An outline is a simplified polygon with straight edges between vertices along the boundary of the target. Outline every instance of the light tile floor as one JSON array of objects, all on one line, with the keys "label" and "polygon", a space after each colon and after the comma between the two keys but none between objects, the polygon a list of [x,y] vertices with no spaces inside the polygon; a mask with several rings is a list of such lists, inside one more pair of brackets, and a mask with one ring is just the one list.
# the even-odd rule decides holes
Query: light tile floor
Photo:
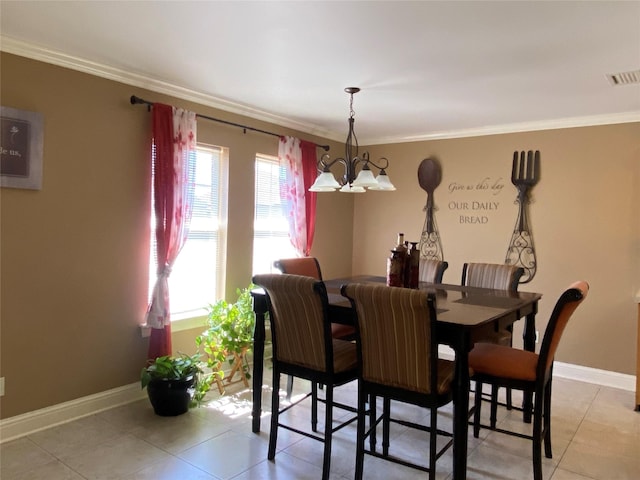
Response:
[{"label": "light tile floor", "polygon": [[[321,475],[322,444],[294,433],[280,429],[275,463],[267,460],[269,413],[264,413],[260,435],[251,433],[251,393],[237,388],[236,392],[212,399],[207,406],[192,410],[181,416],[168,418],[156,416],[146,400],[115,408],[3,444],[0,448],[0,479],[5,480],[118,480],[319,479]],[[563,379],[555,379],[552,404],[552,438],[554,457],[543,461],[544,480],[636,480],[640,478],[640,413],[634,412],[634,396],[631,392]],[[478,440],[469,435],[468,480],[519,480],[532,478],[531,445],[529,441],[483,430]],[[350,479],[354,476],[355,423],[334,434],[331,479]],[[365,456],[365,479],[425,479],[425,473],[375,458]],[[391,450],[420,459],[420,453],[429,446],[424,434],[398,426],[392,429]],[[519,412],[500,409],[499,421],[503,426],[527,431]],[[395,403],[392,412],[405,418],[424,420],[427,412]],[[438,461],[438,480],[451,479],[451,450]],[[291,421],[299,425],[308,425],[309,408],[291,409]],[[356,401],[355,383],[336,390],[337,400]],[[452,408],[448,405],[440,410],[438,426],[450,430]],[[270,388],[265,385],[263,392],[265,410],[270,406]],[[296,394],[305,388],[304,382],[296,381]]]}]

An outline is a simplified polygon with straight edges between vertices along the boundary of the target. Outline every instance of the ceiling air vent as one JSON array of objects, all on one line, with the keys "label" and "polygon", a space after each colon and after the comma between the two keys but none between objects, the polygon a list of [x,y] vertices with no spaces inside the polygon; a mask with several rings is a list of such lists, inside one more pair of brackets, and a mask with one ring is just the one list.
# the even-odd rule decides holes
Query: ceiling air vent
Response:
[{"label": "ceiling air vent", "polygon": [[640,84],[640,70],[635,70],[637,71],[633,71],[611,74],[607,74],[607,77],[613,86],[633,84]]}]

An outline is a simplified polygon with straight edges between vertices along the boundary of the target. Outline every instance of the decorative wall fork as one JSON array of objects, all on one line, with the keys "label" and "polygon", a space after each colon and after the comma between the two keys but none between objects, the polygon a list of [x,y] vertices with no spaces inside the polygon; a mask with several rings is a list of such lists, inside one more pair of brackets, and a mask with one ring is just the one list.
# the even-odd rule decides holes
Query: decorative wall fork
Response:
[{"label": "decorative wall fork", "polygon": [[525,273],[520,279],[520,283],[529,283],[535,275],[537,268],[537,264],[532,232],[528,220],[528,204],[530,203],[529,192],[538,182],[540,178],[540,151],[528,151],[525,163],[525,151],[520,152],[519,159],[517,150],[513,156],[513,160],[511,180],[518,192],[517,201],[519,207],[517,219],[505,259],[506,264],[516,265],[524,268]]}]

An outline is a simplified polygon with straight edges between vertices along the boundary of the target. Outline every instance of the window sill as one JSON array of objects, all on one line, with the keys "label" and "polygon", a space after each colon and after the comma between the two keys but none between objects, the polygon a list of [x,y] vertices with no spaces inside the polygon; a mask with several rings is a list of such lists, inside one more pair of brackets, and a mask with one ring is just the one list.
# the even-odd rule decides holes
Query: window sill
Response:
[{"label": "window sill", "polygon": [[171,326],[172,332],[176,332],[198,328],[203,330],[206,328],[206,324],[207,314],[201,313],[191,313],[190,315],[180,318],[179,316],[171,322]]},{"label": "window sill", "polygon": [[[206,327],[207,312],[203,310],[199,310],[186,313],[178,314],[172,317],[171,326],[171,332],[178,332],[193,329],[200,328],[204,330]],[[143,338],[148,338],[151,334],[151,327],[145,324],[139,326],[142,339]]]}]

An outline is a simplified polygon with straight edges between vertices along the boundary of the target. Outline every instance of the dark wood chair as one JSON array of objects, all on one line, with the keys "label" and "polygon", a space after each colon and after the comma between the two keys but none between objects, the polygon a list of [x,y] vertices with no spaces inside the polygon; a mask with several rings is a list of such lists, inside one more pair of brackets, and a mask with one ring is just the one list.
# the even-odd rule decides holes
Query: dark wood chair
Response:
[{"label": "dark wood chair", "polygon": [[[268,453],[269,461],[275,458],[278,428],[284,428],[324,443],[323,469],[322,480],[329,478],[331,456],[332,434],[357,419],[355,415],[333,427],[333,408],[337,407],[356,413],[356,408],[334,401],[334,388],[357,378],[356,344],[352,342],[333,338],[328,317],[328,301],[325,284],[307,276],[281,274],[266,274],[253,276],[253,283],[265,289],[268,304],[273,346],[273,382],[271,424]],[[311,391],[301,398],[281,409],[279,393],[280,379],[282,373],[311,381]],[[311,422],[311,432],[295,428],[280,421],[280,415],[311,396],[312,401]],[[317,402],[325,402],[324,436],[317,435]],[[324,400],[318,396],[318,383],[324,384],[326,392]]]},{"label": "dark wood chair", "polygon": [[[561,296],[555,306],[546,329],[539,354],[502,345],[477,343],[469,355],[469,366],[473,373],[472,379],[476,381],[473,428],[474,437],[478,437],[480,428],[486,428],[503,433],[532,440],[533,446],[533,464],[534,480],[542,480],[541,442],[544,442],[546,458],[552,458],[551,439],[551,392],[554,357],[563,332],[572,314],[588,294],[589,286],[585,281],[573,283]],[[533,433],[529,435],[497,428],[496,416],[497,404],[492,402],[489,426],[481,424],[482,387],[485,383],[519,390],[534,395],[533,418]]]},{"label": "dark wood chair", "polygon": [[482,263],[465,263],[463,266],[461,285],[468,286],[510,291],[517,291],[520,279],[524,273],[524,268],[513,265]]},{"label": "dark wood chair", "polygon": [[[513,292],[517,291],[520,279],[524,273],[524,268],[513,265],[482,263],[466,263],[463,265],[461,285],[466,286],[503,290],[509,292]],[[493,335],[482,340],[484,342],[508,346],[513,346],[512,328],[511,326],[506,329],[499,330],[493,333]],[[505,406],[510,410],[512,409],[512,394],[510,389],[507,389]],[[498,403],[498,389],[497,387],[492,390],[489,400],[494,403]]]},{"label": "dark wood chair", "polygon": [[[288,274],[307,276],[321,281],[323,280],[319,263],[315,257],[301,257],[297,258],[282,259],[274,261],[274,266],[283,273]],[[354,326],[333,322],[331,326],[332,337],[345,340],[353,340],[355,337],[355,330]]]},{"label": "dark wood chair", "polygon": [[442,283],[443,274],[448,267],[448,262],[432,259],[420,259],[419,281],[423,282],[439,284]]},{"label": "dark wood chair", "polygon": [[[454,376],[454,362],[437,359],[438,344],[435,332],[436,314],[434,301],[425,291],[366,284],[349,284],[342,286],[341,293],[350,300],[357,314],[356,323],[359,379],[358,384],[358,412],[356,466],[355,479],[363,478],[364,454],[370,455],[428,472],[430,480],[435,479],[436,461],[452,444],[451,438],[439,451],[437,447],[437,434],[452,437],[451,433],[437,429],[437,408],[452,401],[452,383]],[[389,455],[390,429],[391,422],[429,432],[428,465],[418,464],[398,455]],[[391,418],[391,400],[424,407],[430,409],[430,421],[428,426],[409,421]],[[375,429],[382,420],[383,433],[382,454],[375,450]],[[376,419],[375,406],[375,397],[383,397],[383,413]],[[365,430],[367,400],[371,406],[369,430]],[[364,449],[367,436],[370,440],[370,448]]]},{"label": "dark wood chair", "polygon": [[[322,281],[322,276],[320,266],[318,260],[314,257],[300,257],[298,258],[291,258],[276,260],[273,265],[283,273],[288,274],[307,276],[317,280]],[[353,340],[355,337],[355,328],[354,326],[336,322],[331,322],[331,331],[333,338],[348,340]],[[287,399],[291,398],[293,387],[293,377],[289,375],[287,386]]]}]

